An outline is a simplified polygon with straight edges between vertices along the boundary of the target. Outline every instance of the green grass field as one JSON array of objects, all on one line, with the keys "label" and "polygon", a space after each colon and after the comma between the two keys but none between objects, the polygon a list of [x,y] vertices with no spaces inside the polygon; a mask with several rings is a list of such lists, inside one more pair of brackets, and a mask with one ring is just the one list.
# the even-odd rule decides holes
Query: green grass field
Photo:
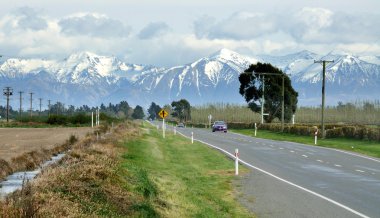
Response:
[{"label": "green grass field", "polygon": [[[125,143],[128,152],[124,155],[123,168],[128,171],[130,179],[135,181],[133,190],[141,194],[148,200],[144,205],[139,206],[140,213],[147,217],[153,217],[157,215],[155,211],[160,215],[164,217],[252,217],[253,215],[240,205],[235,198],[232,182],[235,178],[234,173],[234,163],[224,155],[202,144],[198,143],[191,144],[189,140],[177,135],[168,134],[166,139],[162,139],[160,132],[152,128],[148,128],[142,139]],[[247,172],[248,170],[242,167],[242,172]]]},{"label": "green grass field", "polygon": [[[378,142],[361,140],[338,138],[331,139],[318,139],[317,146],[332,148],[355,152],[363,154],[374,157],[380,158],[380,143]],[[270,139],[282,141],[288,141],[301,143],[310,145],[314,145],[314,137],[302,136],[285,133],[274,132],[263,130],[259,130],[257,133],[257,137],[260,138]],[[245,129],[243,130],[230,130],[233,132],[239,133],[251,136],[254,136],[254,129]]]}]

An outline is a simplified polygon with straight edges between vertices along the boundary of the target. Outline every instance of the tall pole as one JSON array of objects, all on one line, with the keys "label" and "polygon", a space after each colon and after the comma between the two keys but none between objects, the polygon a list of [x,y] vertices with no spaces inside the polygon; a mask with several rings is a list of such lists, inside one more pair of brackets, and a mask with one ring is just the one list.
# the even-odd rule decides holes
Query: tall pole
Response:
[{"label": "tall pole", "polygon": [[19,98],[20,104],[19,111],[19,115],[21,118],[22,110],[22,96],[23,92],[21,91],[19,91],[20,99]]},{"label": "tall pole", "polygon": [[31,92],[30,94],[29,92],[30,96],[30,117],[32,117],[33,106],[32,101],[33,103],[33,94],[35,94]]},{"label": "tall pole", "polygon": [[284,88],[284,76],[286,75],[283,75],[282,78],[282,106],[281,121],[281,132],[285,131],[284,130],[284,91],[285,93]]},{"label": "tall pole", "polygon": [[7,87],[3,89],[3,95],[7,97],[7,110],[6,114],[7,118],[7,122],[9,122],[9,96],[13,95],[13,89],[11,87]]},{"label": "tall pole", "polygon": [[323,140],[324,139],[326,135],[325,132],[324,114],[325,106],[325,79],[326,63],[332,63],[335,61],[330,61],[323,60],[319,61],[314,61],[314,63],[322,63],[323,68],[322,85],[322,101],[321,118],[322,136]]},{"label": "tall pole", "polygon": [[265,77],[263,74],[262,79],[263,77],[262,86],[262,100],[261,105],[262,103],[261,108],[261,124],[265,123],[264,122],[264,105],[265,101],[264,97],[265,81]]},{"label": "tall pole", "polygon": [[39,108],[39,117],[41,114],[42,109],[41,111],[42,105],[42,98],[39,98],[39,103],[40,101]]},{"label": "tall pole", "polygon": [[51,105],[51,101],[49,98],[48,103],[48,116],[50,116]]}]

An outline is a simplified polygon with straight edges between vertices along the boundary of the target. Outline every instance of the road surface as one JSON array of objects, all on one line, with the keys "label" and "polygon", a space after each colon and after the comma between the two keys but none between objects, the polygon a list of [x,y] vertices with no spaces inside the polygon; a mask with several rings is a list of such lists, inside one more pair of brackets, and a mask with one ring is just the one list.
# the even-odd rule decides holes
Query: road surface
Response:
[{"label": "road surface", "polygon": [[242,202],[260,217],[380,217],[380,159],[372,158],[348,152],[296,143],[276,141],[256,138],[233,133],[212,133],[211,130],[192,128],[177,128],[177,131],[187,137],[191,137],[193,131],[195,141],[199,141],[218,148],[233,155],[236,148],[239,149],[240,162],[253,169],[251,173],[242,178],[239,190]]}]

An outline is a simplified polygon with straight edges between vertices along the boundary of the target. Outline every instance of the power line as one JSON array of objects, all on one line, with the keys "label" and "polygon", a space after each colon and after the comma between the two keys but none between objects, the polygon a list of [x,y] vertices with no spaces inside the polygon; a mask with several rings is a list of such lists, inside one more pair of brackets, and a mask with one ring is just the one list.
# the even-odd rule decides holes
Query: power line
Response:
[{"label": "power line", "polygon": [[22,110],[22,94],[25,92],[20,91],[18,92],[20,96],[19,102],[20,101],[19,115],[21,118]]},{"label": "power line", "polygon": [[39,117],[41,114],[42,102],[42,98],[39,98],[39,103],[40,101],[39,108],[40,106],[39,113]]},{"label": "power line", "polygon": [[35,93],[32,92],[28,93],[30,94],[30,117],[32,117],[33,107],[33,103],[32,105],[33,99],[33,94]]},{"label": "power line", "polygon": [[10,87],[5,87],[3,90],[3,95],[7,97],[7,112],[6,114],[7,118],[7,122],[9,122],[9,96],[13,95],[13,89]]},{"label": "power line", "polygon": [[48,116],[50,116],[51,105],[51,101],[49,98],[48,103]]},{"label": "power line", "polygon": [[325,133],[324,114],[325,106],[325,79],[326,63],[333,63],[334,61],[335,60],[329,61],[324,60],[320,60],[318,61],[314,61],[314,63],[321,63],[323,67],[322,88],[322,107],[321,116],[322,134],[322,138],[325,138],[326,134]]}]

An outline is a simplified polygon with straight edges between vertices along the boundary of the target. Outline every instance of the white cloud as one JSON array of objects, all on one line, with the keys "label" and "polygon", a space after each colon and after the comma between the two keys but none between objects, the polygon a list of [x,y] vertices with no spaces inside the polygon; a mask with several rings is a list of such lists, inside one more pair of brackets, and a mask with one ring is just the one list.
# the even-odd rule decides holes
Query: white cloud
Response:
[{"label": "white cloud", "polygon": [[68,17],[63,19],[58,22],[61,27],[61,32],[69,36],[78,35],[83,35],[97,37],[105,38],[114,37],[128,37],[131,31],[131,27],[124,25],[121,21],[109,18],[105,15],[101,15],[94,13],[89,13],[85,14],[80,14],[73,16]]},{"label": "white cloud", "polygon": [[141,31],[133,32],[130,26],[122,21],[103,13],[76,13],[59,17],[49,17],[34,9],[28,8],[17,9],[12,13],[0,16],[0,51],[4,56],[23,57],[64,58],[74,52],[83,51],[88,51],[104,55],[114,55],[120,57],[126,57],[128,62],[166,66],[185,64],[212,53],[222,48],[228,48],[247,55],[265,54],[284,54],[307,49],[321,54],[325,54],[334,49],[347,50],[354,53],[380,54],[380,44],[379,40],[380,30],[380,14],[365,15],[344,13],[320,8],[308,8],[281,14],[268,14],[249,12],[238,12],[219,18],[208,16],[201,16],[194,21],[192,17],[187,22],[190,29],[192,21],[193,29],[179,32],[170,21],[157,22],[153,20],[133,27]]},{"label": "white cloud", "polygon": [[141,39],[151,39],[162,35],[168,32],[170,28],[169,27],[166,23],[162,22],[151,22],[146,26],[139,32],[138,37]]},{"label": "white cloud", "polygon": [[194,27],[195,35],[200,38],[221,39],[228,39],[243,40],[250,39],[272,33],[277,31],[278,27],[274,19],[265,15],[257,13],[243,12],[238,12],[233,14],[229,17],[216,23],[215,18],[204,16],[194,22]]}]

